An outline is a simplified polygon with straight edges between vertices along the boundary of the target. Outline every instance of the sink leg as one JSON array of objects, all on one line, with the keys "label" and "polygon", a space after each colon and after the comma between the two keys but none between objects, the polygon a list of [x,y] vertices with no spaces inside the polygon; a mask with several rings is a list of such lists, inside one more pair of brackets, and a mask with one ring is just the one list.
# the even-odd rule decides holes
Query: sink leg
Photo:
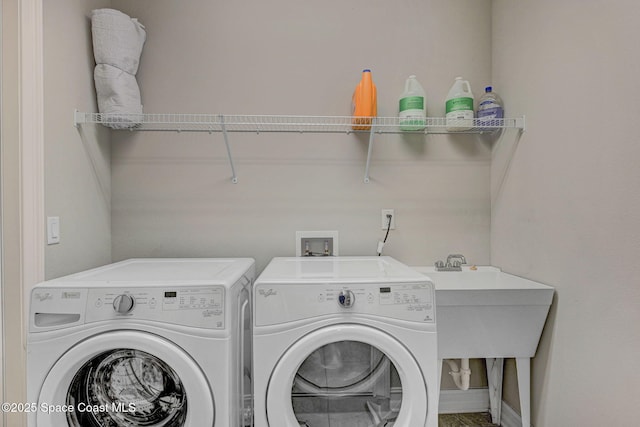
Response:
[{"label": "sink leg", "polygon": [[[437,369],[438,375],[437,384],[437,388],[436,392],[438,396],[440,396],[441,382],[442,371],[443,363],[443,359],[438,359],[437,362]],[[438,409],[438,414],[439,412],[439,407]]]},{"label": "sink leg", "polygon": [[492,420],[492,423],[500,425],[501,421],[502,387],[503,383],[503,374],[504,358],[486,358],[486,366],[489,394],[490,407]]},{"label": "sink leg", "polygon": [[530,358],[516,358],[516,362],[518,385],[520,399],[522,426],[525,427],[530,427],[531,425],[530,391],[530,366],[531,362]]}]

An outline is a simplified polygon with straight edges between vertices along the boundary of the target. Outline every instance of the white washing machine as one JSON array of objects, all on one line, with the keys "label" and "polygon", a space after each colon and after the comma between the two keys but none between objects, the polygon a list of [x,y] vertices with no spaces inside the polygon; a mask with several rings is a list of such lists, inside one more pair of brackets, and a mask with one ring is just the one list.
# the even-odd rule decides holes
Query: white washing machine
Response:
[{"label": "white washing machine", "polygon": [[250,291],[255,275],[254,259],[132,259],[42,283],[32,289],[27,350],[27,398],[32,404],[28,415],[29,427],[203,426],[236,427],[243,426],[244,396],[251,393],[242,377],[250,370]]},{"label": "white washing machine", "polygon": [[319,258],[274,258],[258,278],[253,288],[254,308],[253,334],[255,427],[437,427],[439,385],[434,287],[429,279],[390,257],[323,257]]}]

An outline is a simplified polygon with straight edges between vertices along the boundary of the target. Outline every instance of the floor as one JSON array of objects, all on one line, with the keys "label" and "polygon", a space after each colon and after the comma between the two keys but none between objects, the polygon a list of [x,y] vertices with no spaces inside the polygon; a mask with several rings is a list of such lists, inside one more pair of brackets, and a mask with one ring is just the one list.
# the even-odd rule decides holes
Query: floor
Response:
[{"label": "floor", "polygon": [[[338,417],[327,419],[327,414],[305,414],[304,419],[298,420],[301,427],[327,426],[336,427],[376,427],[384,425],[394,426],[392,420],[388,425],[383,422],[372,424],[371,418],[365,414],[347,414],[341,413]],[[439,417],[438,427],[500,427],[495,424],[492,424],[490,414],[486,413],[467,413],[465,414],[440,414]]]},{"label": "floor", "polygon": [[498,427],[497,425],[491,423],[491,416],[487,413],[470,413],[466,414],[439,414],[439,427]]}]

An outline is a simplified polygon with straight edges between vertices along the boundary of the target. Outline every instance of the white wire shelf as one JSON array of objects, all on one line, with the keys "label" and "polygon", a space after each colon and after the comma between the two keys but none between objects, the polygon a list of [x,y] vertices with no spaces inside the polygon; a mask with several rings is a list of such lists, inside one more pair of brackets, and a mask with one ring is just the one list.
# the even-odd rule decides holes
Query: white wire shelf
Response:
[{"label": "white wire shelf", "polygon": [[[330,133],[367,133],[374,132],[380,134],[449,134],[471,133],[476,134],[494,131],[500,129],[512,129],[525,130],[525,117],[494,119],[488,125],[477,119],[457,121],[448,121],[442,117],[432,117],[426,118],[424,129],[418,130],[401,130],[399,117],[381,117],[359,118],[348,116],[296,116],[274,115],[233,115],[211,114],[113,114],[91,113],[75,111],[73,123],[77,126],[84,124],[101,124],[116,129],[136,131],[160,131],[193,132],[252,132],[256,133],[267,132]],[[465,130],[447,130],[448,127],[459,127]]]},{"label": "white wire shelf", "polygon": [[250,132],[345,133],[369,133],[369,143],[364,178],[365,183],[370,183],[369,172],[371,163],[374,135],[379,134],[479,134],[491,132],[501,129],[518,129],[520,135],[525,129],[525,117],[513,118],[492,119],[488,124],[477,119],[460,120],[454,121],[439,117],[426,118],[423,130],[402,130],[399,117],[309,116],[193,114],[109,114],[80,112],[76,110],[74,114],[74,126],[79,127],[83,124],[100,124],[114,129],[136,131],[162,131],[223,133],[232,174],[232,183],[238,183],[228,136],[229,132]]}]

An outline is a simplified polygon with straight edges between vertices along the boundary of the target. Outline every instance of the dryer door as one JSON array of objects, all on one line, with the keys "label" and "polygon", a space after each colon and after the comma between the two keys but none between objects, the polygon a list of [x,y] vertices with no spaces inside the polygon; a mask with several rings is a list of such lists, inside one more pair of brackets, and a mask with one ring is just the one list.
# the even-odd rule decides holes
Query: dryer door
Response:
[{"label": "dryer door", "polygon": [[94,336],[77,344],[64,354],[51,369],[44,382],[38,400],[37,427],[90,427],[153,426],[175,427],[190,426],[214,426],[214,410],[213,397],[207,380],[201,369],[182,349],[163,338],[149,333],[129,331],[115,331]]},{"label": "dryer door", "polygon": [[323,328],[308,334],[292,345],[280,359],[271,376],[266,397],[267,417],[270,426],[347,427],[379,427],[384,426],[407,427],[425,426],[427,416],[427,390],[423,375],[417,362],[401,343],[388,334],[372,327],[350,324],[343,324]]}]

